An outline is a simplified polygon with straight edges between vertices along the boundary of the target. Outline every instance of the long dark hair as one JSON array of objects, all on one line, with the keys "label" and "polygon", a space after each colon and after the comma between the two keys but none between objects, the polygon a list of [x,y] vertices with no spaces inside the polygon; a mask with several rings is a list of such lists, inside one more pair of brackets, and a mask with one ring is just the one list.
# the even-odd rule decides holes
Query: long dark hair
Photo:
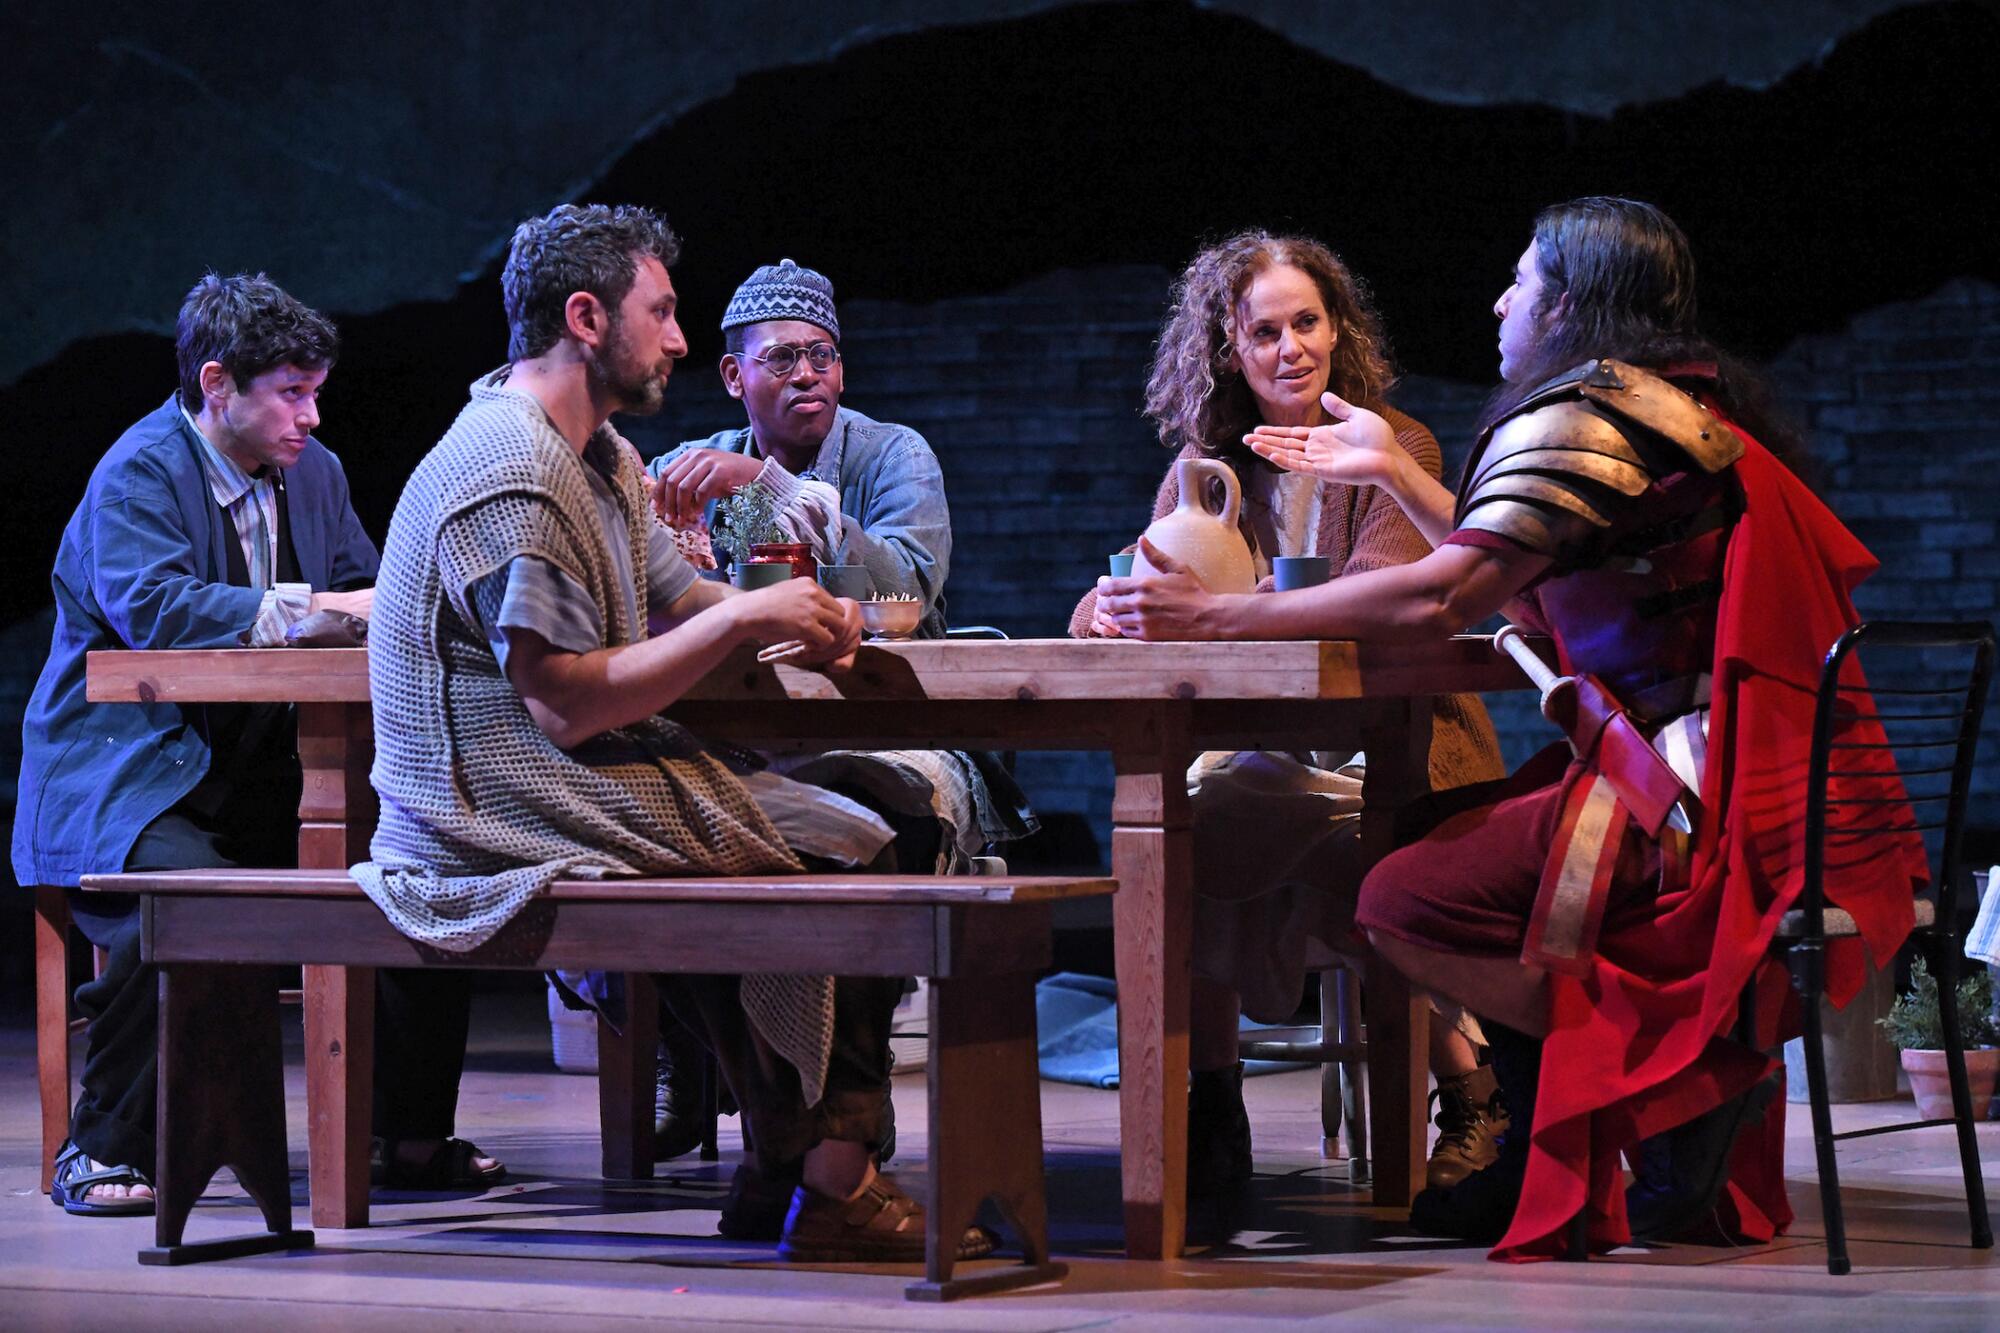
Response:
[{"label": "long dark hair", "polygon": [[1779,409],[1766,378],[1752,366],[1717,347],[1698,330],[1694,257],[1684,232],[1660,209],[1643,201],[1591,195],[1546,208],[1535,218],[1534,233],[1542,288],[1533,316],[1539,321],[1564,302],[1527,363],[1491,397],[1480,417],[1481,432],[1510,413],[1534,387],[1588,359],[1607,356],[1652,370],[1681,365],[1713,364],[1715,395],[1723,411],[1795,471],[1804,455],[1803,436]]}]

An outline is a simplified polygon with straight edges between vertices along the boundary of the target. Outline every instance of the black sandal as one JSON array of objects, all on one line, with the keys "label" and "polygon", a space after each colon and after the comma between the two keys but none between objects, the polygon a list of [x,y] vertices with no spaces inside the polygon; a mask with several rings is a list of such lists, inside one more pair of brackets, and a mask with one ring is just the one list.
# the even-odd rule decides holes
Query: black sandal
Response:
[{"label": "black sandal", "polygon": [[459,1138],[445,1138],[425,1161],[414,1165],[403,1161],[395,1151],[400,1141],[389,1141],[378,1137],[371,1140],[371,1184],[387,1188],[421,1192],[483,1190],[506,1179],[507,1171],[503,1163],[482,1171],[474,1165],[474,1159],[486,1155],[474,1144]]},{"label": "black sandal", "polygon": [[146,1173],[133,1166],[98,1163],[72,1142],[66,1141],[55,1159],[49,1192],[51,1200],[72,1215],[97,1216],[151,1216],[156,1211],[154,1198],[116,1197],[93,1201],[89,1197],[90,1190],[100,1186],[113,1185],[154,1187]]}]

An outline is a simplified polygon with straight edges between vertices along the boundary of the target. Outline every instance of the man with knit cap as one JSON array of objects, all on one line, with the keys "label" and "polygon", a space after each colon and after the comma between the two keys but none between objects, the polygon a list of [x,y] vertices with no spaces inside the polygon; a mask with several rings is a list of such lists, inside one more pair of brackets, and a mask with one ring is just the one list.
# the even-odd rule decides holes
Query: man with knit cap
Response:
[{"label": "man with knit cap", "polygon": [[[683,444],[649,464],[655,513],[676,529],[705,525],[717,501],[752,482],[771,492],[785,540],[809,543],[820,564],[863,566],[875,597],[916,598],[925,606],[917,636],[935,639],[946,633],[943,591],[951,554],[950,517],[940,465],[926,440],[910,427],[876,421],[843,405],[844,371],[833,285],[823,274],[787,259],[757,268],[736,291],[720,322],[726,345],[720,368],[725,389],[746,408],[747,425]],[[792,775],[859,794],[893,820],[933,821],[940,832],[934,866],[901,866],[902,870],[967,871],[985,849],[1032,833],[1035,821],[1013,780],[990,755],[928,751],[841,752],[783,760]]]},{"label": "man with knit cap", "polygon": [[865,566],[877,597],[916,597],[925,603],[924,638],[944,633],[943,591],[951,554],[950,520],[941,469],[924,437],[907,427],[879,422],[841,405],[845,379],[833,285],[825,276],[788,258],[759,268],[738,288],[722,319],[726,353],[720,367],[725,388],[747,411],[748,425],[684,444],[651,463],[656,513],[679,528],[704,521],[711,503],[754,481],[772,493],[788,540],[810,542],[820,563]]},{"label": "man with knit cap", "polygon": [[[357,880],[401,932],[442,949],[463,952],[493,938],[546,884],[562,876],[789,873],[819,863],[868,863],[891,839],[891,829],[862,807],[709,746],[660,713],[739,644],[802,640],[802,664],[840,663],[860,639],[857,608],[800,579],[748,593],[698,578],[648,512],[636,452],[607,422],[611,414],[657,412],[675,361],[685,353],[669,271],[679,238],[644,208],[564,205],[517,228],[502,279],[510,332],[510,363],[473,383],[469,405],[412,475],[389,527],[369,648],[382,819]],[[700,1025],[752,1127],[760,1178],[793,1185],[779,1253],[803,1261],[910,1261],[924,1256],[922,1209],[876,1173],[875,1149],[885,1126],[887,1026],[895,979],[784,976],[666,977],[677,1008]],[[992,1239],[974,1228],[959,1253],[976,1258]]]},{"label": "man with knit cap", "polygon": [[[946,631],[943,591],[951,553],[950,517],[939,461],[922,435],[905,426],[879,422],[842,405],[844,370],[833,284],[823,274],[788,259],[758,268],[738,287],[720,322],[726,349],[719,368],[726,391],[745,406],[748,424],[681,445],[650,463],[655,513],[682,531],[707,525],[717,502],[752,482],[770,492],[785,540],[808,543],[821,564],[863,566],[875,597],[915,598],[924,604],[918,637],[942,637]],[[899,829],[903,871],[957,873],[974,870],[990,847],[1032,833],[1035,821],[1012,778],[991,754],[900,750],[817,754],[772,759],[787,774],[852,795],[887,817]],[[657,1144],[663,1156],[691,1150],[699,1136],[692,1052],[669,1024],[662,1066]],[[935,849],[927,865],[910,863],[916,848]]]}]

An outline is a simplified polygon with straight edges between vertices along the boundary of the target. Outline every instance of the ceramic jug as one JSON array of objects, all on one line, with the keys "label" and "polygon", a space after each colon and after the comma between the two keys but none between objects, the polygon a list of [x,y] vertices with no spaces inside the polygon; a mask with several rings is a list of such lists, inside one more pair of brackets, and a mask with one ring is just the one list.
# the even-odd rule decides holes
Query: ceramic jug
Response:
[{"label": "ceramic jug", "polygon": [[[1210,592],[1222,594],[1252,593],[1256,584],[1252,555],[1238,528],[1241,505],[1240,483],[1233,469],[1219,460],[1193,457],[1175,463],[1180,502],[1174,511],[1154,521],[1144,534],[1149,543],[1193,572]],[[1210,512],[1206,503],[1208,478],[1219,480],[1225,495],[1221,515]],[[1134,558],[1133,577],[1150,577],[1157,573],[1141,553]]]}]

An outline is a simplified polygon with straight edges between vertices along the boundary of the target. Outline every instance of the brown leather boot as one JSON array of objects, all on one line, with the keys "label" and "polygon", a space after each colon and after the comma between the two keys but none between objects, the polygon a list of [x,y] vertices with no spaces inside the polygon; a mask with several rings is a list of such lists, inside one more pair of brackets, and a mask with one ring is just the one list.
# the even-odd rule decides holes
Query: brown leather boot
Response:
[{"label": "brown leather boot", "polygon": [[1463,1075],[1441,1079],[1431,1095],[1438,1135],[1427,1168],[1427,1184],[1433,1188],[1449,1188],[1489,1165],[1498,1157],[1498,1139],[1510,1123],[1498,1093],[1497,1081],[1490,1067],[1481,1067]]}]

